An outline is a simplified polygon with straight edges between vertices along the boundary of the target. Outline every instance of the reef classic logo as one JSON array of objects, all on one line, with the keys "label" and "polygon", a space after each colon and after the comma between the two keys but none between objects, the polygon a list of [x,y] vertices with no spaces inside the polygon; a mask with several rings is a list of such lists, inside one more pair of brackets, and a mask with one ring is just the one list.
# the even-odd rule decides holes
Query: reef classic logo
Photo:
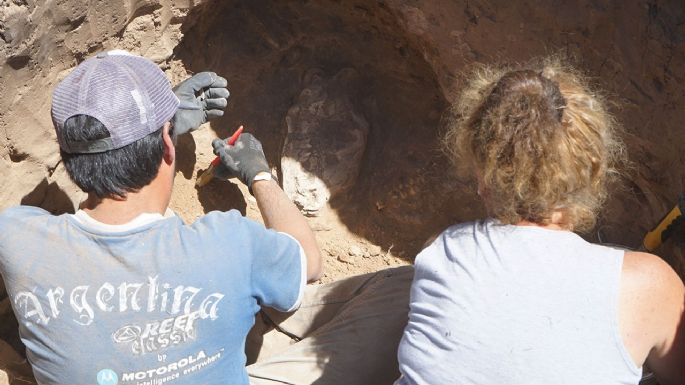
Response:
[{"label": "reef classic logo", "polygon": [[197,319],[204,319],[208,318],[212,320],[216,319],[216,312],[205,312],[201,309],[190,313],[164,319],[160,321],[153,321],[148,323],[143,327],[131,324],[121,327],[112,334],[112,339],[117,343],[131,343],[131,349],[133,353],[138,355],[146,353],[154,352],[167,347],[181,344],[190,340],[195,340],[197,335],[196,326]]},{"label": "reef classic logo", "polygon": [[113,340],[117,343],[125,343],[135,341],[141,333],[141,327],[134,325],[126,325],[117,330],[112,336]]}]

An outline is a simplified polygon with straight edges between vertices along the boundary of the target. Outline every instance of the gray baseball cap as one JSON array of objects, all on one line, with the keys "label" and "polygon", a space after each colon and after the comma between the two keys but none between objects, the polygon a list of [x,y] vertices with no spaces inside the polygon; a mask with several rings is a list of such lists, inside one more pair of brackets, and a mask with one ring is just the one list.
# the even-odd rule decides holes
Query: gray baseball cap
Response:
[{"label": "gray baseball cap", "polygon": [[[98,153],[120,148],[138,140],[161,128],[165,122],[170,121],[178,108],[179,100],[173,92],[169,81],[157,65],[145,58],[133,55],[125,51],[117,50],[102,53],[86,60],[76,67],[53,91],[51,115],[61,149],[68,153]],[[67,141],[63,135],[64,122],[70,117],[81,114],[90,116],[100,121],[110,133],[110,137],[91,141]]]}]

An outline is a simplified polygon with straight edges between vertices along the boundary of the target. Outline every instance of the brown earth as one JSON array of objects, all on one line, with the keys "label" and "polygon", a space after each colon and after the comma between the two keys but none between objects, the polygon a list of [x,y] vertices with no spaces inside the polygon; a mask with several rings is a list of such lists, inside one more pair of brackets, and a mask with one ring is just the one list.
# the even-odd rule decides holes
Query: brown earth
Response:
[{"label": "brown earth", "polygon": [[[82,196],[66,177],[50,121],[50,90],[79,62],[103,49],[122,48],[148,57],[159,63],[174,83],[208,68],[227,78],[232,95],[226,115],[178,143],[179,165],[171,207],[188,222],[210,210],[235,208],[253,218],[259,218],[255,203],[243,187],[229,181],[214,181],[199,190],[193,185],[197,174],[212,159],[210,139],[228,136],[240,123],[262,140],[270,163],[280,173],[281,152],[286,132],[284,118],[303,88],[304,74],[315,68],[330,76],[351,67],[360,75],[360,86],[349,92],[355,108],[369,124],[367,143],[354,189],[332,199],[319,216],[309,219],[325,252],[326,274],[323,281],[410,262],[428,237],[452,223],[482,217],[483,209],[477,202],[472,181],[456,178],[438,145],[446,110],[460,88],[462,71],[472,62],[512,62],[552,53],[566,54],[610,94],[614,112],[626,130],[624,136],[633,165],[608,201],[596,229],[587,235],[587,239],[638,247],[642,237],[676,201],[684,189],[683,146],[685,59],[685,4],[681,1],[556,0],[550,1],[352,0],[348,1],[122,0],[97,3],[69,0],[13,0],[0,2],[0,182],[0,208],[21,203],[41,206],[56,213],[71,212]],[[659,250],[683,275],[685,263],[680,250],[669,245]]]}]

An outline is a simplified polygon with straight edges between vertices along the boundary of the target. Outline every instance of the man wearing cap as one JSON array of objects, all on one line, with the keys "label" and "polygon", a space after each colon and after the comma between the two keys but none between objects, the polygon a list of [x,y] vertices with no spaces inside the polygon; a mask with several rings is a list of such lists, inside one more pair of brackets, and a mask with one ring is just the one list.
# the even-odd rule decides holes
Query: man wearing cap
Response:
[{"label": "man wearing cap", "polygon": [[235,211],[210,213],[187,226],[168,209],[175,172],[175,136],[191,131],[211,117],[221,115],[228,96],[225,79],[204,71],[172,89],[162,71],[152,61],[120,51],[111,51],[82,62],[53,91],[52,116],[64,165],[71,178],[88,196],[76,213],[54,216],[39,208],[19,206],[0,213],[0,267],[31,365],[38,384],[158,385],[165,384],[247,384],[244,349],[246,336],[261,305],[287,312],[298,307],[306,281],[317,279],[321,273],[319,252],[313,234],[301,215],[272,178],[259,142],[249,134],[242,134],[233,147],[215,142],[215,152],[221,156],[220,175],[239,177],[253,192],[267,227],[242,217]]}]

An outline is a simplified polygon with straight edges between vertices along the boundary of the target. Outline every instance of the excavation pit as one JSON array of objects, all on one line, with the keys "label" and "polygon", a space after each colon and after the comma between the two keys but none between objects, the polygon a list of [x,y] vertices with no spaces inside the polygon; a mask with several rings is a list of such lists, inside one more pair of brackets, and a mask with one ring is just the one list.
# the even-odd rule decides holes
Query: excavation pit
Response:
[{"label": "excavation pit", "polygon": [[[211,123],[211,134],[197,134],[193,143],[183,141],[180,154],[193,154],[197,148],[208,148],[211,135],[226,137],[240,124],[262,141],[269,163],[275,167],[287,192],[308,215],[333,264],[347,271],[358,263],[377,268],[411,259],[430,236],[458,219],[475,217],[480,213],[472,188],[445,177],[452,173],[447,159],[440,150],[441,119],[448,105],[433,70],[415,43],[389,11],[379,4],[365,7],[333,2],[206,2],[189,14],[184,25],[184,38],[175,50],[175,56],[190,73],[211,69],[228,79],[231,95],[226,116]],[[227,182],[215,181],[206,191],[198,190],[203,210],[247,207],[241,194],[235,193],[237,186]],[[188,184],[205,165],[181,160],[181,168]],[[356,262],[348,249],[353,245],[378,257]],[[292,164],[297,165],[300,199],[294,194]],[[187,195],[180,206],[187,207],[196,197]],[[321,189],[330,191],[331,200],[321,196]],[[223,200],[224,195],[232,198],[230,204]]]}]

